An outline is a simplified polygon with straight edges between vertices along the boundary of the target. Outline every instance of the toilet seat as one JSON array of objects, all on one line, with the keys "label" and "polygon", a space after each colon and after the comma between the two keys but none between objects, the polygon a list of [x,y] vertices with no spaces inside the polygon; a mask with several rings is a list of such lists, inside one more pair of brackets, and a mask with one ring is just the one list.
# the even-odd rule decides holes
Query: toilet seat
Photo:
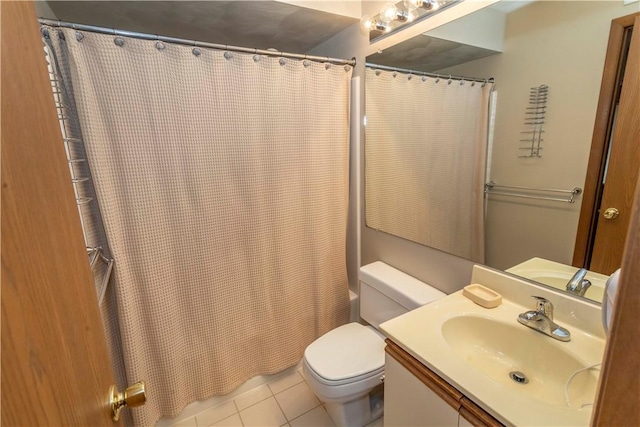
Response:
[{"label": "toilet seat", "polygon": [[305,361],[315,379],[327,386],[334,386],[358,382],[384,373],[384,340],[375,329],[354,322],[339,327],[327,333],[308,346],[304,354]]}]

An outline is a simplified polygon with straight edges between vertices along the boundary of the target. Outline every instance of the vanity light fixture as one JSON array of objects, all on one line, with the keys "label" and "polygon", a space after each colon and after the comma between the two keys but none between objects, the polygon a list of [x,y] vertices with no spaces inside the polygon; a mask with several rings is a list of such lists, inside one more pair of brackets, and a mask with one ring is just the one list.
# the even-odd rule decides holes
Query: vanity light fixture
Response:
[{"label": "vanity light fixture", "polygon": [[371,40],[396,30],[403,26],[416,22],[425,18],[459,2],[463,0],[403,0],[402,2],[394,3],[392,2],[386,3],[379,13],[372,17],[368,15],[363,16],[360,22],[361,30],[365,33],[369,33]]}]

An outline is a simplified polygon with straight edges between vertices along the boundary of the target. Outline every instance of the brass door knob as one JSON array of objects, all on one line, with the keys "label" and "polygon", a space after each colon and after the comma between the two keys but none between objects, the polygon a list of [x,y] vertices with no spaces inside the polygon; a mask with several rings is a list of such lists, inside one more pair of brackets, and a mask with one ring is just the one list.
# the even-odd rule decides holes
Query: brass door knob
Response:
[{"label": "brass door knob", "polygon": [[619,215],[619,211],[615,208],[609,208],[605,210],[603,214],[604,218],[608,220],[612,220],[618,217]]},{"label": "brass door knob", "polygon": [[112,418],[114,422],[119,420],[120,412],[123,407],[134,407],[144,405],[146,401],[145,382],[141,381],[130,386],[122,393],[117,390],[115,386],[111,386],[109,394],[110,398],[110,405],[112,413]]}]

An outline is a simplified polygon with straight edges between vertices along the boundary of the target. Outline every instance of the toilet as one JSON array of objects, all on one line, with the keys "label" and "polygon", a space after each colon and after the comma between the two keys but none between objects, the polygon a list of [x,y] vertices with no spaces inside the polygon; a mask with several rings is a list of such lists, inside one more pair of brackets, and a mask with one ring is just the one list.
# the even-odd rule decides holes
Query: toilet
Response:
[{"label": "toilet", "polygon": [[339,327],[326,333],[308,346],[305,351],[302,363],[303,373],[310,387],[318,398],[323,402],[328,413],[337,426],[363,426],[380,417],[383,412],[384,351],[384,335],[377,329],[379,324],[445,296],[442,292],[382,262],[378,261],[361,267],[359,275],[360,285],[360,317],[371,326],[353,322]]}]

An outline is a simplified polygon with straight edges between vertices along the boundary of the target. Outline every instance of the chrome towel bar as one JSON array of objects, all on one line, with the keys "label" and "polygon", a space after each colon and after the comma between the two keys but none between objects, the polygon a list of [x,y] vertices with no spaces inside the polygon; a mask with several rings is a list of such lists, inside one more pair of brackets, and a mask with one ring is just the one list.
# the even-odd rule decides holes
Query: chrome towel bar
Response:
[{"label": "chrome towel bar", "polygon": [[[556,201],[570,203],[575,203],[576,196],[580,195],[582,193],[582,189],[578,187],[569,190],[545,188],[540,188],[520,186],[515,186],[499,185],[493,181],[491,181],[485,184],[485,194],[492,194],[517,197],[552,201]],[[532,194],[535,193],[559,193],[568,194],[568,197],[553,197],[540,194]],[[504,189],[508,191],[498,191],[501,189]],[[497,191],[493,189],[499,189]]]}]

